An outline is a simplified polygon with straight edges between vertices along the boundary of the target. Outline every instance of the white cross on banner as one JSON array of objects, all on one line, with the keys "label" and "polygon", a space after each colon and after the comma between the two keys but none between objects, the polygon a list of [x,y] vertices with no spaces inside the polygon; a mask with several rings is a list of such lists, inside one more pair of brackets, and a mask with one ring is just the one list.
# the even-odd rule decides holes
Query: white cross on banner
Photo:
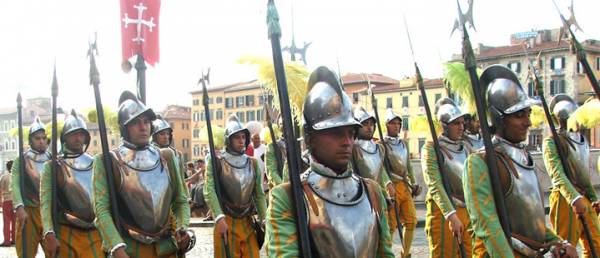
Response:
[{"label": "white cross on banner", "polygon": [[142,54],[146,62],[152,66],[159,61],[159,22],[160,0],[120,0],[121,11],[121,15],[120,19],[122,35],[122,56],[123,60],[127,60],[132,57],[138,54]]}]

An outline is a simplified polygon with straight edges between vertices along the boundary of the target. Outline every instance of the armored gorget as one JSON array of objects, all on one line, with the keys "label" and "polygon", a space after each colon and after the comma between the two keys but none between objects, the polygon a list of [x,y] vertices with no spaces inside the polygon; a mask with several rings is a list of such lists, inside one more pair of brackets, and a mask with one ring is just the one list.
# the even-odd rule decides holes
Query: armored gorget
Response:
[{"label": "armored gorget", "polygon": [[93,221],[95,218],[92,202],[92,184],[93,162],[93,157],[86,152],[74,158],[61,158],[59,162],[62,173],[57,181],[59,185],[58,192],[59,203],[64,213],[67,223],[82,228],[94,228]]},{"label": "armored gorget", "polygon": [[505,193],[505,201],[510,222],[512,232],[543,244],[545,240],[546,229],[544,203],[542,197],[542,193],[536,172],[534,170],[535,165],[532,158],[526,150],[524,144],[513,144],[496,136],[492,139],[496,151],[503,153],[510,159],[506,165],[510,171],[510,183],[507,193]]},{"label": "armored gorget", "polygon": [[442,151],[443,159],[443,176],[447,179],[450,186],[450,190],[451,196],[455,204],[460,207],[465,207],[464,200],[464,193],[462,185],[462,177],[464,165],[468,155],[468,151],[464,146],[464,142],[460,140],[456,141],[450,139],[443,135],[439,137],[439,143]]},{"label": "armored gorget", "polygon": [[26,196],[22,196],[32,201],[37,204],[39,204],[40,175],[44,168],[44,164],[51,159],[51,154],[47,151],[42,153],[30,148],[24,153],[25,169],[25,177],[21,179],[24,180],[24,188],[22,190]]},{"label": "armored gorget", "polygon": [[464,134],[464,138],[466,145],[467,143],[469,147],[471,152],[474,152],[483,148],[484,146],[483,139],[480,134],[472,134],[465,132]]},{"label": "armored gorget", "polygon": [[221,164],[222,170],[219,176],[222,194],[222,201],[224,212],[229,215],[235,217],[243,217],[249,214],[253,208],[253,194],[255,189],[256,179],[256,171],[250,158],[245,154],[233,154],[226,151],[221,152]]},{"label": "armored gorget", "polygon": [[571,132],[563,135],[567,140],[569,149],[568,158],[574,166],[574,171],[572,171],[577,186],[582,187],[588,187],[591,185],[590,172],[590,152],[589,145],[587,141],[584,136],[578,133]]},{"label": "armored gorget", "polygon": [[390,179],[396,182],[404,180],[407,175],[408,171],[409,161],[409,154],[408,149],[406,143],[398,137],[384,136],[387,149],[387,153],[390,163],[391,169],[390,174],[392,178]]},{"label": "armored gorget", "polygon": [[318,163],[311,161],[311,168],[302,175],[302,180],[307,182],[312,192],[317,211],[312,210],[311,205],[307,205],[309,217],[309,228],[314,250],[321,257],[375,257],[379,241],[378,220],[378,215],[369,202],[367,189],[358,177],[351,175],[353,171],[349,170],[340,175]]},{"label": "armored gorget", "polygon": [[383,172],[383,159],[384,151],[380,149],[379,145],[372,140],[362,140],[358,139],[355,141],[353,163],[354,167],[353,171],[360,176],[365,178],[369,178],[379,183]]},{"label": "armored gorget", "polygon": [[162,160],[159,149],[153,146],[149,146],[139,149],[132,149],[122,145],[111,152],[118,162],[119,169],[118,174],[115,178],[120,178],[120,188],[117,190],[119,198],[119,207],[121,211],[121,215],[126,226],[132,227],[139,231],[150,234],[158,234],[162,230],[168,226],[168,219],[171,206],[171,201],[174,195],[174,190],[171,186],[171,180],[168,166],[162,162]]}]

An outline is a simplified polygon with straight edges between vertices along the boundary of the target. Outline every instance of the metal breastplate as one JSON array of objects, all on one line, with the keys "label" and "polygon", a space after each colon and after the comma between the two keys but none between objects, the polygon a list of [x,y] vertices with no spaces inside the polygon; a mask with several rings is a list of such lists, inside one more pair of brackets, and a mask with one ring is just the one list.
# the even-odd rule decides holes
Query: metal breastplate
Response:
[{"label": "metal breastplate", "polygon": [[159,150],[155,147],[151,146],[142,150],[133,150],[122,146],[116,150],[124,164],[119,166],[120,182],[120,187],[117,191],[120,198],[120,209],[125,212],[120,213],[125,223],[138,229],[151,234],[156,234],[169,225],[167,224],[171,206],[171,201],[174,195],[174,190],[171,186],[171,180],[168,168],[162,161]]},{"label": "metal breastplate", "polygon": [[242,217],[248,214],[253,209],[252,202],[256,179],[256,173],[250,158],[246,155],[236,155],[226,152],[222,152],[221,157],[222,172],[219,177],[222,192],[222,196],[224,203],[224,211],[230,215],[237,217]]},{"label": "metal breastplate", "polygon": [[577,183],[581,186],[587,185],[591,183],[590,178],[590,172],[589,168],[590,160],[590,152],[588,143],[583,136],[577,133],[569,133],[567,137],[569,142],[569,153],[568,155],[572,162],[575,167],[572,172],[574,176]]},{"label": "metal breastplate", "polygon": [[385,140],[389,151],[388,155],[390,164],[392,170],[390,174],[392,179],[399,180],[404,180],[407,174],[409,162],[408,158],[409,156],[407,148],[406,143],[398,138],[385,137]]},{"label": "metal breastplate", "polygon": [[522,148],[505,143],[496,141],[495,146],[496,150],[503,152],[511,159],[519,178],[516,178],[511,171],[511,180],[508,192],[504,195],[511,226],[511,230],[515,233],[541,243],[545,242],[546,229],[544,203],[542,197],[542,193],[536,172],[534,170],[534,165],[533,161],[527,152]]},{"label": "metal breastplate", "polygon": [[443,170],[450,186],[453,200],[455,204],[460,207],[465,207],[464,200],[464,194],[462,184],[462,178],[464,163],[467,159],[468,153],[462,142],[447,140],[440,138],[439,143],[443,149],[442,154],[444,158],[443,166]]},{"label": "metal breastplate", "polygon": [[310,170],[303,175],[308,182],[314,194],[314,200],[319,210],[318,217],[309,205],[307,205],[309,217],[309,228],[314,246],[313,250],[318,253],[320,257],[375,257],[379,241],[378,220],[377,214],[370,205],[366,188],[355,175],[342,178],[326,177]]},{"label": "metal breastplate", "polygon": [[31,149],[24,153],[25,167],[25,172],[26,176],[24,179],[25,190],[24,188],[23,190],[25,194],[24,198],[27,198],[31,200],[35,203],[39,203],[40,175],[44,168],[44,164],[52,158],[49,152],[39,153]]},{"label": "metal breastplate", "polygon": [[471,150],[474,151],[481,149],[484,147],[483,139],[480,134],[472,134],[466,133],[464,134],[465,138],[465,142],[469,145]]},{"label": "metal breastplate", "polygon": [[93,221],[95,218],[92,202],[92,186],[93,158],[90,154],[85,153],[76,158],[61,159],[62,177],[62,182],[59,188],[59,200],[61,207],[65,210],[64,214],[67,222],[73,225],[84,228],[94,228]]},{"label": "metal breastplate", "polygon": [[356,155],[357,154],[354,158],[354,165],[357,167],[354,170],[359,176],[372,179],[377,182],[380,182],[380,179],[383,172],[383,153],[377,144],[371,140],[355,140]]}]

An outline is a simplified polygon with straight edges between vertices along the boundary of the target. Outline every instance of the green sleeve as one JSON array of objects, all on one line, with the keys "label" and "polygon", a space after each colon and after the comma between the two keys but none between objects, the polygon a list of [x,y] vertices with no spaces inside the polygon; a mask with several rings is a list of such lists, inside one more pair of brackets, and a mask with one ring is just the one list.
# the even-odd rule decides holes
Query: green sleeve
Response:
[{"label": "green sleeve", "polygon": [[268,206],[265,225],[266,229],[265,241],[267,254],[270,257],[286,258],[291,257],[299,257],[298,242],[295,213],[287,192],[281,185],[279,185],[270,190],[271,195]]},{"label": "green sleeve", "polygon": [[387,215],[387,203],[385,199],[385,193],[383,189],[380,189],[378,198],[380,210],[379,219],[379,236],[380,234],[376,258],[377,257],[384,258],[390,257],[391,258],[395,257],[392,248],[392,240],[391,229],[390,231]]},{"label": "green sleeve", "polygon": [[[560,194],[566,199],[570,205],[576,197],[580,196],[579,192],[575,188],[572,183],[568,179],[561,162],[554,140],[548,136],[544,141],[543,146],[543,155],[544,163],[547,172],[551,178],[553,187],[559,190]],[[582,182],[583,185],[588,186],[586,189],[587,196],[592,202],[597,200],[595,192],[589,183]]]},{"label": "green sleeve", "polygon": [[465,165],[463,173],[463,184],[466,208],[470,216],[474,237],[483,241],[485,246],[488,257],[514,257],[511,247],[502,230],[497,213],[489,178],[487,166],[478,154],[470,154]]},{"label": "green sleeve", "polygon": [[[381,187],[385,190],[387,186],[387,185],[392,183],[389,175],[390,171],[387,170],[386,166],[383,166],[381,178],[380,176],[380,182],[378,182]],[[378,146],[381,155],[380,155],[382,160],[385,160],[386,156],[386,149],[384,145],[380,143],[376,145]]]},{"label": "green sleeve", "polygon": [[182,159],[183,155],[181,152],[177,151],[177,155],[176,158],[177,158],[176,163],[178,164],[179,174],[184,183],[183,186],[185,188],[185,192],[186,198],[190,199],[190,193],[186,183],[185,185],[185,172],[187,168]]},{"label": "green sleeve", "polygon": [[[208,156],[206,159],[207,168],[206,169],[206,182],[203,189],[205,198],[210,209],[212,210],[213,216],[215,218],[223,213],[216,193],[215,186],[214,171],[211,159],[214,157]],[[217,162],[221,162],[218,159]]]},{"label": "green sleeve", "polygon": [[20,177],[20,159],[16,158],[14,161],[11,172],[11,182],[13,202],[13,207],[17,207],[19,205],[24,205],[23,199],[21,194]]},{"label": "green sleeve", "polygon": [[442,212],[445,217],[451,212],[455,210],[453,206],[449,197],[446,192],[442,181],[442,177],[439,169],[436,155],[433,146],[433,142],[427,142],[422,149],[422,156],[421,161],[423,173],[424,180],[427,185],[428,189],[428,195],[431,197]]},{"label": "green sleeve", "polygon": [[93,194],[92,197],[94,205],[94,210],[96,217],[95,224],[102,238],[105,251],[108,251],[118,244],[121,243],[125,243],[118,231],[111,215],[111,207],[106,176],[106,171],[103,162],[103,158],[102,154],[97,154],[94,159],[94,165],[92,181]]},{"label": "green sleeve", "polygon": [[177,229],[187,229],[189,225],[190,215],[190,209],[188,201],[188,195],[187,188],[183,180],[183,174],[180,170],[180,161],[174,153],[173,154],[174,159],[171,159],[171,163],[170,167],[175,168],[171,172],[171,177],[175,179],[175,195],[173,199],[172,208],[173,213],[176,218],[176,223]]},{"label": "green sleeve", "polygon": [[256,171],[256,180],[254,194],[255,203],[260,221],[264,221],[266,214],[266,197],[264,193],[262,181],[263,179],[262,175],[260,172],[260,168],[257,160],[253,158],[250,158],[254,160],[254,171]]},{"label": "green sleeve", "polygon": [[282,179],[279,175],[278,173],[276,155],[275,155],[273,143],[267,145],[267,149],[265,155],[265,164],[266,172],[269,182],[271,186],[275,186],[280,184],[282,183]]},{"label": "green sleeve", "polygon": [[51,231],[55,231],[53,227],[52,208],[53,197],[52,194],[52,180],[51,161],[45,163],[44,168],[41,174],[40,183],[40,210],[43,229],[43,233]]}]

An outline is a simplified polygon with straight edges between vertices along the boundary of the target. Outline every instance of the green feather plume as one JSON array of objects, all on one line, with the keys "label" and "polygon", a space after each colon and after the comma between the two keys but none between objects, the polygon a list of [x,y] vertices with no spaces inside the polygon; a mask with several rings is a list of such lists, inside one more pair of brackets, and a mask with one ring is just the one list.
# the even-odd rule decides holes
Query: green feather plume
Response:
[{"label": "green feather plume", "polygon": [[[445,84],[451,89],[451,91],[457,95],[463,100],[464,104],[462,108],[463,112],[471,114],[476,114],[476,106],[470,79],[468,71],[465,68],[464,64],[460,62],[448,62],[443,65],[444,77],[443,79]],[[477,69],[478,76],[480,76],[482,72],[481,69]]]}]

